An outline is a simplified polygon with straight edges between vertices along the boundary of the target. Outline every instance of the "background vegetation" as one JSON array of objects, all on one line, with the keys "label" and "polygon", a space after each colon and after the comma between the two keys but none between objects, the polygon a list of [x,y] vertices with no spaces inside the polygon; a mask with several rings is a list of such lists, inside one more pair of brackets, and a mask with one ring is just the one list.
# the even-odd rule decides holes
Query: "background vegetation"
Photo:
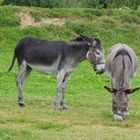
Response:
[{"label": "background vegetation", "polygon": [[33,6],[40,7],[55,8],[53,7],[57,8],[61,8],[64,7],[62,8],[74,7],[78,7],[95,8],[106,8],[110,7],[113,8],[126,7],[130,7],[136,9],[140,5],[140,1],[138,0],[1,0],[2,2],[2,4],[8,4],[24,6]]},{"label": "background vegetation", "polygon": [[[110,82],[105,72],[103,75],[96,75],[87,60],[77,66],[68,83],[66,94],[66,102],[69,106],[69,110],[55,112],[53,109],[53,102],[55,95],[55,87],[56,81],[54,76],[46,75],[35,72],[32,72],[25,85],[24,92],[25,101],[27,106],[24,108],[20,108],[17,104],[17,93],[15,81],[15,77],[17,73],[17,64],[15,65],[13,70],[11,73],[7,73],[8,66],[10,65],[14,49],[18,41],[25,36],[33,36],[41,39],[54,40],[70,40],[76,36],[76,31],[82,32],[84,35],[91,36],[95,35],[100,38],[105,50],[105,56],[107,56],[108,49],[114,44],[121,42],[125,43],[134,49],[140,61],[140,51],[139,47],[140,41],[140,10],[122,9],[118,10],[108,9],[101,9],[99,10],[95,9],[81,8],[77,9],[73,8],[67,9],[51,9],[33,8],[19,7],[5,6],[0,8],[0,140],[45,140],[43,139],[51,140],[110,140],[140,140],[140,91],[138,91],[130,97],[129,108],[130,115],[124,122],[116,122],[112,119],[111,110],[112,99],[111,94],[104,90],[103,86],[106,85],[110,86]],[[65,24],[60,26],[51,24],[52,25],[30,26],[21,29],[20,20],[18,15],[21,11],[25,13],[29,12],[32,17],[37,21],[41,21],[42,17],[50,20],[56,18],[66,20]],[[140,86],[140,67],[138,70],[133,82],[132,87]]]}]

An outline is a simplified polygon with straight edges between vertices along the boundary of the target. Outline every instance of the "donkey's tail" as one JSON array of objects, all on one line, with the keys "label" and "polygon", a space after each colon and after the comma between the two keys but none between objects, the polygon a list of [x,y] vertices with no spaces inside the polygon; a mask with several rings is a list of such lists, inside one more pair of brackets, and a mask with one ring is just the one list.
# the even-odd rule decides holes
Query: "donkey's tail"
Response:
[{"label": "donkey's tail", "polygon": [[14,65],[14,63],[16,58],[15,51],[13,57],[12,62],[8,70],[8,72],[10,72]]}]

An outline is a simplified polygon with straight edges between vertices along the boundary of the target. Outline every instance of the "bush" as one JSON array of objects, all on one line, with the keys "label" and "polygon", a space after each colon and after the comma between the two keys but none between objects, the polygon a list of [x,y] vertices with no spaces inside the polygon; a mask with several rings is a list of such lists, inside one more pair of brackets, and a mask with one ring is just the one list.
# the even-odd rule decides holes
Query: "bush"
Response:
[{"label": "bush", "polygon": [[116,7],[114,8],[127,7],[134,8],[134,9],[138,8],[138,7],[140,4],[140,0],[108,0],[108,3],[109,7],[114,7],[112,8]]},{"label": "bush", "polygon": [[105,8],[109,7],[113,8],[128,7],[137,9],[140,4],[140,0],[0,0],[0,2],[3,1],[2,4],[3,5],[12,4],[12,5],[29,6],[41,7],[48,8],[61,8],[78,7],[95,8]]},{"label": "bush", "polygon": [[0,6],[2,4],[4,0],[0,0]]}]

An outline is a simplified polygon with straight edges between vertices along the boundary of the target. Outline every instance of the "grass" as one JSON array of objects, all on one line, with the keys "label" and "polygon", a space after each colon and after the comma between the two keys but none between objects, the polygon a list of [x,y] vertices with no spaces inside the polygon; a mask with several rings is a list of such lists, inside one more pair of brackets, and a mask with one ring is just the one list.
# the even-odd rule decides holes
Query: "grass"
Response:
[{"label": "grass", "polygon": [[[103,85],[110,85],[109,80],[106,73],[102,75],[96,75],[87,61],[85,61],[78,65],[68,82],[66,94],[66,102],[69,106],[69,110],[63,111],[54,111],[53,106],[53,102],[55,95],[55,87],[56,83],[55,76],[45,75],[36,72],[32,72],[25,85],[24,92],[25,101],[27,106],[24,108],[20,108],[17,104],[17,92],[15,82],[15,78],[17,71],[17,64],[15,65],[13,70],[11,73],[7,73],[7,69],[11,61],[14,49],[18,41],[24,36],[28,35],[43,39],[54,40],[69,40],[76,36],[76,30],[88,36],[96,35],[100,38],[104,46],[105,52],[105,56],[107,56],[107,51],[113,44],[121,42],[126,43],[134,49],[140,61],[140,51],[139,46],[140,42],[139,40],[140,36],[139,11],[131,10],[130,9],[124,10],[109,9],[107,10],[81,9],[49,9],[18,7],[5,6],[7,7],[0,7],[0,140],[36,140],[40,139],[55,140],[82,140],[127,140],[140,140],[140,110],[140,98],[139,91],[132,95],[131,96],[129,104],[129,109],[130,115],[124,122],[116,122],[112,119],[111,110],[111,94],[104,90]],[[40,20],[42,18],[49,17],[53,18],[56,17],[74,19],[84,19],[77,23],[74,23],[70,21],[61,26],[51,25],[44,25],[37,27],[32,27],[32,26],[21,29],[20,26],[20,18],[15,14],[21,10],[30,10],[33,16],[36,20]],[[140,70],[139,68],[133,82],[132,87],[140,86]]]}]

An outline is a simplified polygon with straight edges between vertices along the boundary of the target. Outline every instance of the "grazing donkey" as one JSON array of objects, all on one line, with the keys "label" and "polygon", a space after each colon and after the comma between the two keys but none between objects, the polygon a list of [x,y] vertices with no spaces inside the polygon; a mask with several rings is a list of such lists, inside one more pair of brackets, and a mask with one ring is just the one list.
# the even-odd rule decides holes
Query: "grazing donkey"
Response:
[{"label": "grazing donkey", "polygon": [[106,87],[105,85],[105,89],[112,93],[112,110],[114,115],[114,119],[120,121],[124,119],[122,118],[128,115],[128,95],[134,92],[140,88],[130,89],[128,89],[131,84],[131,81],[137,68],[138,63],[137,58],[133,50],[126,45],[124,44],[116,44],[109,50],[108,59],[106,62],[106,70],[110,75],[112,84],[112,88]]},{"label": "grazing donkey", "polygon": [[25,80],[31,71],[33,69],[38,70],[37,71],[49,74],[56,74],[57,76],[56,97],[54,103],[54,108],[57,109],[60,107],[64,108],[62,109],[67,109],[67,107],[64,102],[64,95],[67,81],[69,76],[73,71],[76,66],[82,61],[86,59],[90,62],[92,66],[97,73],[102,74],[105,70],[105,66],[104,53],[102,45],[99,39],[97,38],[89,38],[82,35],[79,35],[77,38],[69,42],[61,41],[51,41],[41,40],[30,37],[26,37],[21,40],[16,46],[11,66],[10,65],[9,71],[11,70],[14,64],[16,57],[17,59],[19,68],[19,72],[16,79],[17,86],[18,92],[18,104],[21,106],[25,106],[24,100],[23,99],[22,90],[23,84]]}]

